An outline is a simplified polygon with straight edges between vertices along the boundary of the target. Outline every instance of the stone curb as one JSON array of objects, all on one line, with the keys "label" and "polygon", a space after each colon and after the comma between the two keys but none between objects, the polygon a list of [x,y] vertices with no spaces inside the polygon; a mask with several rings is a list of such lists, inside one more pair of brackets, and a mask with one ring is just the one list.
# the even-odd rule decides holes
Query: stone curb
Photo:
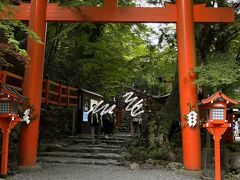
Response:
[{"label": "stone curb", "polygon": [[26,167],[24,166],[18,166],[18,170],[24,172],[31,172],[40,171],[42,169],[41,165],[37,164],[38,165]]},{"label": "stone curb", "polygon": [[201,178],[202,173],[201,169],[200,171],[191,171],[183,169],[178,169],[175,171],[179,174],[190,176],[194,177]]}]

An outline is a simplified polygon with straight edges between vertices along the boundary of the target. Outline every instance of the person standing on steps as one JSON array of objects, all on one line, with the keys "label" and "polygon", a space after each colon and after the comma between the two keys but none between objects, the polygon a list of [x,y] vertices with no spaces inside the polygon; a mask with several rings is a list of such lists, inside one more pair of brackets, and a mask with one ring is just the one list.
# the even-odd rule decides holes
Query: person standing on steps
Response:
[{"label": "person standing on steps", "polygon": [[[102,124],[100,115],[97,113],[93,113],[93,111],[91,111],[88,115],[88,122],[90,123],[91,131],[91,138],[93,145],[95,142],[95,136],[96,134],[96,139],[98,143],[100,138],[101,128]],[[95,104],[93,104],[92,108],[95,108],[93,107],[97,105]]]},{"label": "person standing on steps", "polygon": [[131,121],[131,133],[132,135],[136,133],[139,134],[142,126],[142,119],[141,115],[136,116],[138,117],[133,117]]},{"label": "person standing on steps", "polygon": [[102,116],[103,124],[103,130],[105,139],[108,139],[110,134],[111,134],[112,130],[111,132],[112,127],[112,123],[111,120],[112,122],[111,115],[112,114],[107,113]]}]

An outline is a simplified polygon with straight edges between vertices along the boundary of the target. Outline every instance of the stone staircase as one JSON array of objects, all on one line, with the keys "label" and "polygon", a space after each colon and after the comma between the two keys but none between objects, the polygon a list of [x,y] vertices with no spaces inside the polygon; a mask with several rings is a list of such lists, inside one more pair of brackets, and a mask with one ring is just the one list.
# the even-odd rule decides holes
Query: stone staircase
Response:
[{"label": "stone staircase", "polygon": [[38,154],[38,161],[46,163],[58,163],[85,164],[108,165],[119,165],[120,151],[121,147],[125,142],[131,138],[130,134],[124,133],[118,133],[107,139],[103,137],[100,138],[100,143],[96,144],[92,144],[91,141],[90,135],[87,134],[83,135],[69,136],[66,140],[64,144],[60,142],[56,144],[44,144],[44,148],[40,148],[40,152]]},{"label": "stone staircase", "polygon": [[130,119],[128,118],[122,118],[121,123],[119,128],[119,132],[124,133],[130,133]]}]

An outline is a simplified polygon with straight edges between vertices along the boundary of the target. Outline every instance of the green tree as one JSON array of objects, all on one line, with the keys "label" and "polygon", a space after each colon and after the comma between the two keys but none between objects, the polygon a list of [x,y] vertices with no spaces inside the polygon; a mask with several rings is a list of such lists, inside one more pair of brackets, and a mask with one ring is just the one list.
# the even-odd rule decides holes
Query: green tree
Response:
[{"label": "green tree", "polygon": [[[98,92],[104,95],[109,96],[116,95],[118,91],[127,86],[137,85],[141,82],[136,82],[136,77],[147,80],[148,84],[145,84],[145,89],[141,90],[151,89],[151,86],[158,81],[156,78],[160,76],[158,70],[173,63],[169,60],[165,58],[167,53],[160,53],[159,48],[153,48],[149,41],[147,32],[152,31],[144,25],[122,24],[77,24],[73,25],[63,24],[50,24],[48,27],[46,59],[45,64],[45,73],[49,75],[51,79],[61,79],[65,82],[68,82],[75,85],[80,85],[80,87],[90,89]],[[161,57],[161,61],[156,61]],[[154,77],[150,76],[155,73]],[[140,78],[139,74],[143,76]],[[62,76],[64,73],[66,76]]]},{"label": "green tree", "polygon": [[[230,25],[224,24],[197,24],[195,28],[196,30],[196,42],[198,67],[196,69],[198,76],[196,82],[201,88],[205,97],[210,94],[219,89],[222,89],[226,93],[234,98],[240,98],[239,91],[240,83],[239,79],[240,75],[239,60],[240,55],[239,40],[239,13],[239,3],[230,2],[221,0],[215,1],[208,0],[206,1],[198,1],[195,3],[207,3],[207,6],[213,6],[217,4],[219,7],[226,6],[235,7],[237,13],[236,16],[237,18],[235,23]],[[166,147],[170,147],[170,143],[177,143],[181,142],[179,134],[181,133],[179,125],[180,116],[179,111],[179,104],[178,83],[177,76],[175,76],[173,84],[173,89],[169,98],[159,114],[156,114],[150,122],[147,131],[148,133],[145,137],[149,143],[149,146],[157,148],[160,144],[162,147],[165,143]],[[165,38],[170,39],[172,38],[166,36],[167,32],[166,30],[160,37],[161,40]],[[154,1],[154,3],[162,3],[162,1]],[[172,46],[176,48],[176,43]],[[173,36],[176,32],[172,32]],[[173,135],[177,133],[177,136]]]},{"label": "green tree", "polygon": [[17,36],[22,35],[26,38],[28,36],[34,39],[38,42],[40,43],[40,39],[39,38],[33,31],[29,30],[27,26],[22,22],[17,20],[14,20],[14,17],[11,11],[13,10],[13,4],[8,0],[1,0],[0,5],[0,12],[4,13],[3,14],[2,17],[3,18],[0,22],[0,64],[6,66],[12,66],[12,65],[9,61],[9,56],[14,56],[16,60],[20,60],[25,63],[27,59],[27,53],[24,46],[22,42],[23,40],[21,37],[19,40]]}]

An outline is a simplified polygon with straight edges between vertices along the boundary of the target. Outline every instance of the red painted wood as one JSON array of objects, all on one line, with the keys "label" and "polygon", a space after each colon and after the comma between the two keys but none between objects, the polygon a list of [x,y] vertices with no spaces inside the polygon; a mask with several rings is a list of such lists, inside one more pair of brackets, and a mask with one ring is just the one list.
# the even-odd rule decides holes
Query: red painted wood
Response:
[{"label": "red painted wood", "polygon": [[0,82],[2,83],[6,83],[6,79],[7,73],[6,71],[0,71]]},{"label": "red painted wood", "polygon": [[[170,5],[165,8],[152,8],[128,7],[112,8],[90,7],[73,8],[65,7],[60,7],[56,4],[49,4],[47,14],[47,21],[50,22],[56,21],[77,22],[107,22],[105,23],[112,22],[174,22],[176,19],[176,8]],[[168,15],[171,14],[171,16]]]},{"label": "red painted wood", "polygon": [[10,118],[9,117],[5,118],[1,117],[1,121],[0,126],[2,134],[2,153],[1,157],[2,155],[1,164],[1,175],[5,176],[6,174],[7,176],[8,164],[8,159],[9,143],[9,133],[7,131],[10,121]]},{"label": "red painted wood", "polygon": [[2,146],[2,153],[1,168],[1,175],[5,176],[6,174],[7,176],[8,166],[8,159],[9,143],[9,134],[7,133],[3,133]]},{"label": "red painted wood", "polygon": [[[178,71],[179,83],[180,105],[181,123],[186,123],[185,116],[192,110],[198,112],[197,99],[197,88],[195,83],[196,75],[193,70],[196,66],[195,33],[194,29],[193,14],[193,5],[191,0],[188,1],[184,0],[177,0],[177,10],[178,14],[177,31],[178,53]],[[187,126],[182,126],[182,140],[183,158],[184,168],[187,170],[201,170],[201,151],[200,130],[198,125],[193,128],[188,126],[188,123]]]},{"label": "red painted wood", "polygon": [[70,98],[69,99],[70,93],[69,86],[67,84],[67,90],[66,88],[67,93],[66,95],[67,101],[66,99],[67,108],[69,108]]},{"label": "red painted wood", "polygon": [[62,84],[60,80],[58,88],[58,93],[57,98],[58,106],[62,105],[61,104],[61,101],[62,97],[61,99],[62,95]]},{"label": "red painted wood", "polygon": [[[59,97],[59,87],[59,83],[49,80],[47,76],[46,79],[43,80],[44,84],[44,86],[42,90],[42,94],[43,92],[44,94],[42,98],[42,103],[46,104],[44,105],[53,104],[55,105],[59,103],[58,102],[59,98],[56,98],[58,99],[54,101],[49,99],[50,95],[54,95],[58,97]],[[77,95],[73,95],[79,90],[77,88],[66,85],[61,85],[62,89],[65,89],[66,93],[63,93],[63,91],[61,91],[61,95],[60,96],[67,99],[66,102],[68,105],[68,107],[75,106],[73,107],[77,106],[77,101],[76,103],[77,97]],[[6,81],[7,78],[9,78],[20,81],[20,84],[23,84],[23,77],[17,75],[13,73],[11,73],[7,71],[0,71],[0,82],[4,83],[11,87],[16,89],[20,92],[22,92],[22,87],[17,86],[16,84],[12,85],[7,82]],[[75,103],[70,103],[70,100],[75,100]],[[50,89],[50,84],[52,87],[52,89]],[[54,87],[58,87],[58,88],[54,88]],[[61,104],[63,104],[62,102]],[[52,103],[53,102],[55,103]]]},{"label": "red painted wood", "polygon": [[[107,5],[107,7],[72,7],[60,6],[55,3],[49,3],[47,7],[47,11],[46,20],[48,22],[103,22],[107,23],[114,22],[137,23],[141,22],[150,23],[161,23],[168,22],[177,23],[177,18],[176,5],[168,4],[163,8],[137,7],[128,7],[108,8],[108,6],[113,6],[113,4]],[[234,22],[235,17],[233,8],[215,8],[205,7],[205,3],[200,5],[194,5],[194,22],[199,23],[221,22],[224,23]],[[30,4],[24,2],[21,6],[17,7],[14,13],[16,15],[16,19],[23,20],[29,20],[30,8]]]},{"label": "red painted wood", "polygon": [[11,121],[11,117],[1,117],[0,121],[0,127],[2,135],[2,146],[1,163],[1,175],[6,176],[8,171],[8,161],[9,143],[9,136],[12,130],[21,120],[20,118],[15,118],[14,121]]},{"label": "red painted wood", "polygon": [[117,8],[118,4],[117,0],[104,0],[104,7],[107,8]]},{"label": "red painted wood", "polygon": [[46,14],[47,0],[32,0],[31,2],[30,19],[29,23],[30,29],[34,31],[41,39],[42,43],[38,43],[34,40],[30,38],[28,40],[28,54],[30,58],[28,68],[25,69],[24,84],[24,90],[23,94],[29,98],[29,102],[35,107],[35,114],[38,114],[37,118],[28,125],[24,124],[22,126],[20,135],[19,154],[19,166],[35,166],[36,164],[37,156],[38,138],[40,115],[41,100],[42,94],[42,85],[43,79],[44,59],[45,43],[46,29]]},{"label": "red painted wood", "polygon": [[220,154],[221,156],[220,145],[220,141],[222,136],[229,127],[231,127],[231,124],[229,123],[225,123],[221,125],[216,125],[210,122],[208,123],[203,125],[204,128],[207,128],[208,132],[213,136],[214,142],[214,150],[215,168],[215,180],[221,180],[221,159]]},{"label": "red painted wood", "polygon": [[216,100],[217,98],[221,97],[226,101],[221,103],[223,103],[224,106],[226,104],[224,103],[228,101],[227,105],[229,106],[238,104],[238,102],[230,98],[223,93],[224,92],[219,91],[213,94],[213,95],[206,99],[204,99],[200,102],[203,104],[210,104],[211,106],[211,102]]}]

